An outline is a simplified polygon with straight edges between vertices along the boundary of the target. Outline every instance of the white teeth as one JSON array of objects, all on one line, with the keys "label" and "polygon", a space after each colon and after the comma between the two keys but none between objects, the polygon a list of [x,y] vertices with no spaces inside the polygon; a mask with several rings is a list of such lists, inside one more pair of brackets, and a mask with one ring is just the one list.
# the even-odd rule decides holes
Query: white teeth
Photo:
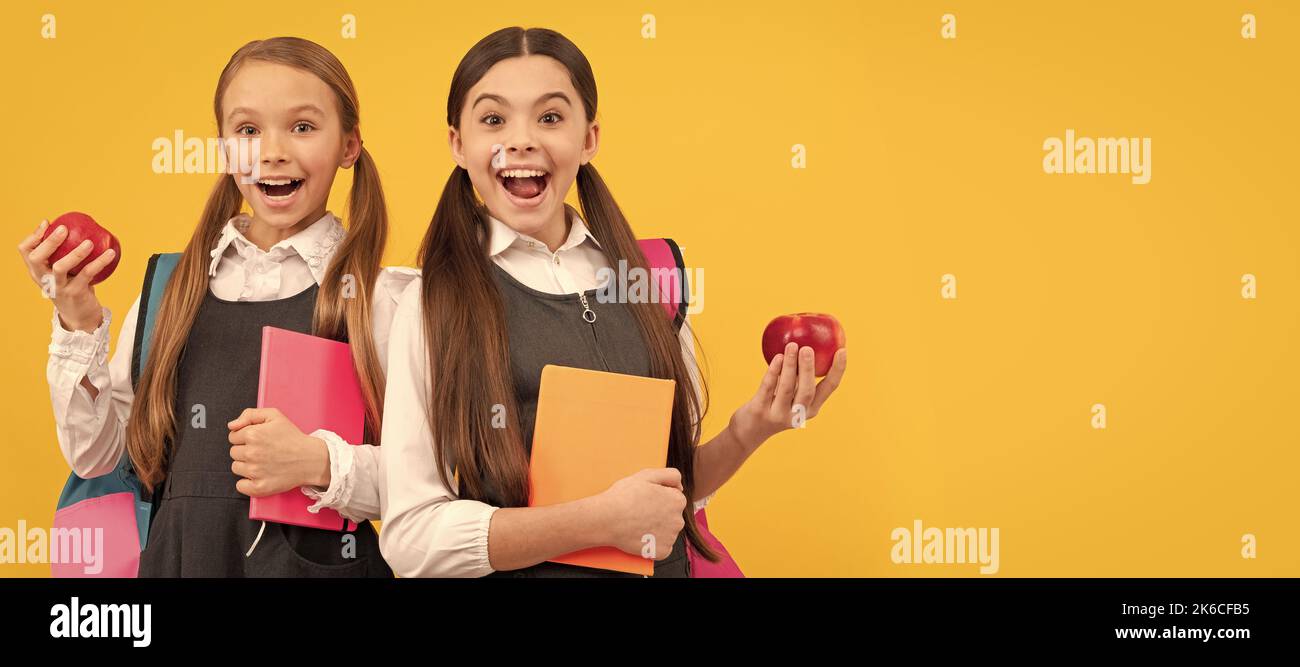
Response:
[{"label": "white teeth", "polygon": [[266,185],[286,185],[290,184],[299,179],[260,179],[258,183]]},{"label": "white teeth", "polygon": [[501,176],[519,178],[545,176],[546,172],[538,170],[516,169],[508,169],[500,172]]}]

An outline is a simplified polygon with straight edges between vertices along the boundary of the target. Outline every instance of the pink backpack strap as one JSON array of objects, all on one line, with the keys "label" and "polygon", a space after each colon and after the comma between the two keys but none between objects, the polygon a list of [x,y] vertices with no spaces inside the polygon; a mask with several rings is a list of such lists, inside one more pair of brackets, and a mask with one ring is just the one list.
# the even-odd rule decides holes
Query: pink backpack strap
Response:
[{"label": "pink backpack strap", "polygon": [[657,276],[660,300],[668,316],[673,318],[674,327],[680,329],[684,321],[688,305],[689,289],[687,282],[684,262],[679,246],[670,238],[652,238],[637,240],[653,278]]},{"label": "pink backpack strap", "polygon": [[734,559],[718,538],[709,530],[705,509],[699,509],[695,515],[695,523],[704,541],[719,557],[719,561],[715,563],[709,561],[696,551],[688,541],[687,547],[690,569],[692,578],[744,578],[745,576]]},{"label": "pink backpack strap", "polygon": [[[689,303],[689,292],[684,262],[680,249],[671,238],[651,238],[638,241],[648,267],[657,278],[660,297],[666,315],[673,319],[674,328],[679,329],[683,325]],[[709,530],[705,509],[700,509],[695,513],[695,522],[704,540],[720,557],[717,563],[710,562],[688,545],[688,554],[692,578],[740,578],[744,575],[730,554],[718,539]]]}]

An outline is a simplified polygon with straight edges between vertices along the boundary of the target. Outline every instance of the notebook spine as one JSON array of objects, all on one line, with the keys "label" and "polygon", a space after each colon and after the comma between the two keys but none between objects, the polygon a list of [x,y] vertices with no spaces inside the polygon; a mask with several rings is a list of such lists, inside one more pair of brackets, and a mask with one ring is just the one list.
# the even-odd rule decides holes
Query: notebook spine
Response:
[{"label": "notebook spine", "polygon": [[[268,376],[270,364],[261,363],[259,372],[258,393],[256,405],[259,408],[265,407],[265,395],[268,385]],[[261,352],[261,359],[265,360],[269,358],[270,349],[273,336],[269,335],[269,330],[273,327],[265,326],[262,331]]]}]

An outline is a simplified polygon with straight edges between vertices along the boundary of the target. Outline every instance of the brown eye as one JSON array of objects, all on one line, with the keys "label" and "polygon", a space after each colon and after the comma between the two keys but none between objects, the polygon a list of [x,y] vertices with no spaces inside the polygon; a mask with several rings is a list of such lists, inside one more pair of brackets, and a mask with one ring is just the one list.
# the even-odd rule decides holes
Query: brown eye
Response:
[{"label": "brown eye", "polygon": [[489,114],[483,118],[483,123],[490,125],[499,125],[504,123],[504,119],[496,114]]},{"label": "brown eye", "polygon": [[554,124],[559,122],[563,119],[558,113],[552,112],[548,112],[542,116],[540,120],[545,124]]}]

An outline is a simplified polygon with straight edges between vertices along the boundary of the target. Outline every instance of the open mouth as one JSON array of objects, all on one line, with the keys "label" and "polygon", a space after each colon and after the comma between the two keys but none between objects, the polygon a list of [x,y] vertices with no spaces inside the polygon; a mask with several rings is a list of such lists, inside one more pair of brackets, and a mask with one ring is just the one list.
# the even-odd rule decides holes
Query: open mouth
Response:
[{"label": "open mouth", "polygon": [[257,181],[257,185],[264,195],[273,200],[286,199],[294,194],[301,186],[305,179],[298,178],[264,178]]},{"label": "open mouth", "polygon": [[541,196],[545,193],[549,183],[549,173],[541,170],[531,169],[503,169],[496,174],[498,180],[509,195],[520,203],[526,205],[531,202],[540,201]]}]

